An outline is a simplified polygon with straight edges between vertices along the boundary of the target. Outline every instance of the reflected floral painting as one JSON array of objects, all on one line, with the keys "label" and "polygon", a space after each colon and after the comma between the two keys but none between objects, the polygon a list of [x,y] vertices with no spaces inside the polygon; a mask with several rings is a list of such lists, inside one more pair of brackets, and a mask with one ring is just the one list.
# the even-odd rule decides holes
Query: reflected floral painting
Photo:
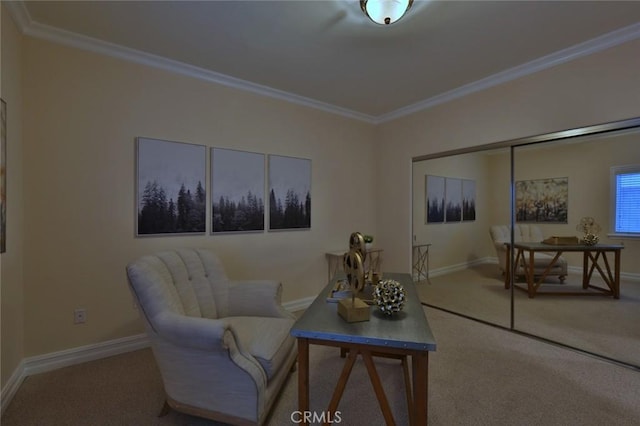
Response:
[{"label": "reflected floral painting", "polygon": [[552,178],[533,180],[524,180],[515,182],[516,196],[516,222],[523,222],[567,223],[568,215],[568,177],[562,177],[560,178]]}]

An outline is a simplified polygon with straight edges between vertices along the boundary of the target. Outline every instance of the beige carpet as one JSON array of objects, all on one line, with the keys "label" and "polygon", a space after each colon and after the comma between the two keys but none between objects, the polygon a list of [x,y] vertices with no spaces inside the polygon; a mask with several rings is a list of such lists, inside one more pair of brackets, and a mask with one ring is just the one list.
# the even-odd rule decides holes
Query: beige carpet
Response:
[{"label": "beige carpet", "polygon": [[[602,296],[573,296],[539,295],[531,300],[525,292],[516,290],[514,294],[515,317],[515,329],[640,367],[640,281],[622,280],[620,300]],[[430,306],[435,306],[506,327],[510,327],[510,291],[505,289],[496,265],[484,264],[473,268],[431,278],[431,284],[422,281],[417,287],[422,301]],[[545,290],[581,291],[582,274],[569,274],[565,284],[560,284],[555,278],[551,278],[549,284],[543,285]],[[599,277],[593,277],[592,281],[601,286],[605,286]]]},{"label": "beige carpet", "polygon": [[[595,425],[637,425],[640,418],[640,373],[632,370],[434,309],[424,308],[437,340],[438,350],[430,354],[429,379],[429,424],[434,425]],[[1,420],[2,426],[62,425],[211,425],[215,423],[173,412],[162,418],[155,417],[163,403],[161,380],[150,350],[142,350],[29,377],[17,393]],[[344,425],[380,425],[384,423],[364,367],[359,360],[355,367],[340,405]],[[320,411],[325,409],[344,360],[339,357],[337,349],[311,346],[311,408]],[[397,361],[377,360],[377,365],[398,425],[407,425],[407,420],[400,365]],[[297,383],[295,373],[288,380],[267,424],[276,426],[292,424],[290,416],[297,403]]]}]

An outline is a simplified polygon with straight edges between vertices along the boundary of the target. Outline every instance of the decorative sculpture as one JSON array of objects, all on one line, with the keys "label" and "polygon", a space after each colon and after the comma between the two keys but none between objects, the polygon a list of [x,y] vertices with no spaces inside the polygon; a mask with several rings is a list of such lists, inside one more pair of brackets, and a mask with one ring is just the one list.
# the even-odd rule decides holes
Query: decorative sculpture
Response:
[{"label": "decorative sculpture", "polygon": [[364,289],[365,282],[364,261],[366,253],[363,236],[358,232],[353,232],[349,239],[349,252],[345,253],[343,260],[343,265],[347,280],[353,297],[339,300],[338,305],[338,314],[348,322],[367,321],[370,317],[370,312],[369,305],[356,296]]},{"label": "decorative sculpture", "polygon": [[402,310],[406,299],[406,293],[404,288],[398,281],[390,279],[386,279],[380,281],[375,287],[373,294],[374,302],[383,314],[390,316]]},{"label": "decorative sculpture", "polygon": [[594,245],[598,243],[599,239],[598,234],[601,230],[600,226],[593,217],[583,217],[575,228],[579,231],[583,233],[583,236],[580,243],[587,245]]},{"label": "decorative sculpture", "polygon": [[359,232],[353,232],[349,238],[349,250],[358,252],[361,256],[363,264],[364,264],[366,257],[367,253],[366,248],[366,243],[363,235]]}]

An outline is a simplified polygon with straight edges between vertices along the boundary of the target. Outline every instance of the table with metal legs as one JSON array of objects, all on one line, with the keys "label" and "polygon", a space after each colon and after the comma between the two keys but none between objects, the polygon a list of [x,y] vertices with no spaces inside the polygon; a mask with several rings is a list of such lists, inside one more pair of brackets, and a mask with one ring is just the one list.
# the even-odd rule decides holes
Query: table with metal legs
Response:
[{"label": "table with metal legs", "polygon": [[[403,310],[393,318],[388,318],[373,306],[369,321],[349,323],[342,319],[337,312],[336,303],[327,303],[326,298],[327,293],[339,277],[333,279],[292,327],[291,335],[297,338],[298,348],[298,409],[302,414],[310,411],[310,390],[313,386],[310,382],[309,345],[321,345],[338,347],[347,356],[326,412],[333,418],[353,367],[359,355],[363,360],[386,424],[395,426],[395,421],[375,366],[375,357],[395,358],[401,360],[404,378],[409,421],[411,425],[426,425],[428,410],[428,353],[436,350],[436,343],[410,274],[385,273],[385,277],[399,281],[405,289],[407,298]],[[333,375],[333,372],[324,372],[324,376]],[[407,368],[410,361],[412,368]],[[303,418],[301,424],[306,424]]]}]

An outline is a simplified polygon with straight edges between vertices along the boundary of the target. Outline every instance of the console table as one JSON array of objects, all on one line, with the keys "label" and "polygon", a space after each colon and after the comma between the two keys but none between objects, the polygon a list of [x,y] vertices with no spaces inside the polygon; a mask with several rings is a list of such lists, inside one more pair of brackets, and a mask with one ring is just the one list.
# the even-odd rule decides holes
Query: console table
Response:
[{"label": "console table", "polygon": [[425,278],[430,285],[429,270],[429,249],[432,244],[420,244],[418,245],[413,245],[413,270],[417,277],[416,281],[420,281]]},{"label": "console table", "polygon": [[[327,259],[328,269],[328,281],[331,281],[335,277],[336,273],[343,270],[343,256],[348,250],[342,251],[335,251],[324,253]],[[381,263],[381,255],[384,249],[378,248],[374,248],[367,250],[367,254],[364,267],[366,272],[378,271]]]},{"label": "console table", "polygon": [[[620,255],[624,245],[616,245],[598,244],[589,246],[580,244],[576,245],[553,245],[542,243],[514,243],[515,260],[514,264],[521,262],[524,269],[527,285],[526,289],[514,284],[515,288],[526,291],[531,299],[538,294],[571,295],[603,295],[612,296],[616,299],[620,299]],[[579,292],[575,291],[569,292],[553,291],[543,292],[538,290],[551,268],[557,261],[563,252],[583,252],[583,273],[582,286],[583,290],[593,289],[598,292]],[[554,257],[537,281],[534,275],[534,252],[551,252],[555,253]],[[593,273],[596,268],[608,288],[604,288],[590,284]],[[606,253],[614,253],[614,268],[613,273]],[[510,267],[505,274],[505,289],[510,287]],[[510,257],[509,242],[507,248],[506,264],[510,266]]]},{"label": "console table", "polygon": [[[352,323],[345,322],[337,313],[337,303],[326,303],[326,296],[335,283],[336,277],[330,282],[293,326],[290,334],[298,339],[298,411],[303,412],[309,411],[309,391],[312,385],[309,381],[309,346],[313,344],[338,347],[349,352],[327,410],[333,417],[338,406],[357,356],[361,355],[367,370],[387,426],[395,424],[382,384],[376,370],[373,357],[380,356],[401,359],[405,380],[405,389],[411,425],[427,425],[428,379],[428,352],[436,350],[436,344],[410,274],[385,273],[385,277],[399,281],[405,289],[407,298],[403,310],[393,319],[387,318],[373,306],[369,321]],[[407,365],[409,357],[412,363],[411,374]],[[333,373],[326,371],[325,376]]]}]

